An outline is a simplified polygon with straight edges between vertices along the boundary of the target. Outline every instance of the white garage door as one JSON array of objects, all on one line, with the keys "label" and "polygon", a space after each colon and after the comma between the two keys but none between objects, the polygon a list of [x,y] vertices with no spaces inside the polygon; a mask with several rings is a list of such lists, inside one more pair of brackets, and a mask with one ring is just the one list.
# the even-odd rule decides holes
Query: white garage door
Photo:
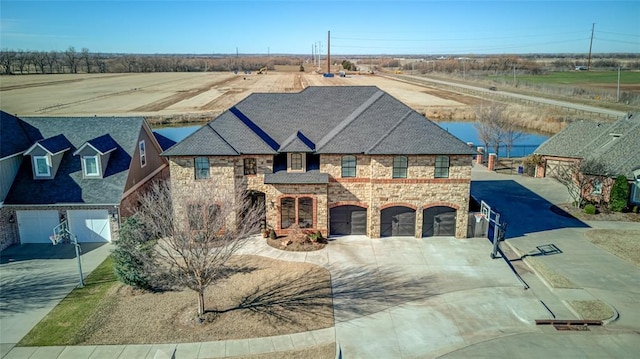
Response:
[{"label": "white garage door", "polygon": [[51,243],[49,237],[53,235],[53,230],[59,223],[58,210],[31,210],[29,211],[17,211],[16,213],[21,243]]},{"label": "white garage door", "polygon": [[111,242],[110,224],[109,215],[107,210],[67,210],[70,231],[76,236],[79,242]]}]

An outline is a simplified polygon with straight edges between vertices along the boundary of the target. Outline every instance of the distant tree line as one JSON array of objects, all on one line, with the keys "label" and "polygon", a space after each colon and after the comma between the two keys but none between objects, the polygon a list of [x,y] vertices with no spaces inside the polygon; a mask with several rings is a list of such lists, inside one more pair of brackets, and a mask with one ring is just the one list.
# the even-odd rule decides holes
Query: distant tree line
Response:
[{"label": "distant tree line", "polygon": [[92,53],[88,48],[83,48],[78,52],[73,46],[64,51],[32,51],[5,49],[0,50],[0,73],[5,75],[14,74],[52,74],[75,73],[113,73],[170,72],[241,71],[256,71],[265,66],[272,70],[275,65],[298,65],[304,61],[304,56],[280,56],[276,55],[266,56],[233,56],[154,54],[122,54]]}]

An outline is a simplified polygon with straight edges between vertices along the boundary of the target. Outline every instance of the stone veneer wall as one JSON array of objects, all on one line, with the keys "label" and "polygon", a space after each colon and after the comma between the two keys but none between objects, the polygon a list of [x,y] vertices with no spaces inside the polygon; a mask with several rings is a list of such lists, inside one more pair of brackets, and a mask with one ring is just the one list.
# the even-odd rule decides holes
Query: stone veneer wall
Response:
[{"label": "stone veneer wall", "polygon": [[341,155],[322,155],[320,171],[330,174],[330,182],[328,190],[328,206],[347,204],[359,205],[367,208],[367,236],[374,238],[380,237],[380,215],[383,208],[399,205],[416,208],[416,237],[422,237],[422,209],[437,206],[448,206],[457,209],[456,230],[456,238],[467,238],[468,212],[472,156],[450,156],[449,178],[434,178],[435,156],[406,156],[408,160],[407,178],[396,179],[392,178],[394,156],[371,156],[357,155],[357,172],[355,178],[341,178]]},{"label": "stone veneer wall", "polygon": [[[0,207],[0,251],[1,251],[14,244],[19,243],[19,238],[18,227],[16,221],[15,210],[4,207]],[[13,223],[10,223],[10,218],[13,218]]]},{"label": "stone veneer wall", "polygon": [[[375,156],[357,155],[357,173],[355,178],[341,178],[341,155],[321,155],[319,171],[330,174],[330,181],[328,185],[308,184],[274,185],[264,184],[264,173],[272,173],[273,157],[268,155],[259,156],[210,156],[210,179],[195,181],[194,176],[194,157],[171,157],[170,162],[172,189],[177,208],[182,208],[184,201],[191,195],[195,182],[213,186],[226,190],[238,189],[265,192],[267,225],[277,229],[280,234],[287,232],[279,229],[280,220],[279,211],[280,199],[287,196],[294,197],[308,195],[314,199],[314,221],[316,228],[327,234],[329,218],[329,208],[338,205],[352,204],[368,208],[368,222],[367,235],[377,239],[380,235],[380,210],[395,205],[405,205],[416,209],[416,237],[422,237],[422,210],[434,206],[448,206],[457,209],[456,238],[467,238],[468,212],[472,156],[450,156],[450,165],[449,178],[433,178],[434,172],[435,156],[408,156],[408,179],[392,179],[393,156]],[[243,159],[248,157],[257,159],[257,175],[243,175]]]}]

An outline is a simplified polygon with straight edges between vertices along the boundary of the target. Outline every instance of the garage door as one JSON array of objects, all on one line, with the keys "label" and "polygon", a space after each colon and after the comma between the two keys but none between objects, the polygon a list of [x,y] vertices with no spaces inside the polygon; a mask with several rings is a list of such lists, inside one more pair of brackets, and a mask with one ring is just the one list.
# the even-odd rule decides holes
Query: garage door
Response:
[{"label": "garage door", "polygon": [[408,207],[397,206],[384,209],[381,212],[381,236],[415,236],[415,210]]},{"label": "garage door", "polygon": [[21,243],[51,243],[49,237],[53,235],[53,230],[59,223],[59,216],[57,210],[34,210],[32,211],[17,211],[16,214]]},{"label": "garage door", "polygon": [[330,209],[330,235],[366,235],[367,213],[366,208],[355,206],[339,206]]},{"label": "garage door", "polygon": [[443,206],[435,206],[423,210],[423,225],[422,233],[423,237],[438,236],[455,236],[456,220],[456,211],[454,208]]},{"label": "garage door", "polygon": [[107,210],[69,210],[68,213],[69,226],[70,230],[77,238],[79,242],[111,242],[110,223],[109,215]]}]

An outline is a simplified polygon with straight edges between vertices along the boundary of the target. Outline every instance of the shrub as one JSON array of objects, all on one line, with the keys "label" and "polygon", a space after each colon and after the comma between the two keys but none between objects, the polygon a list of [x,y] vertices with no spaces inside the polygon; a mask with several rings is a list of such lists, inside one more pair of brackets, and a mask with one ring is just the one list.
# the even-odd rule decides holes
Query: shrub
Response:
[{"label": "shrub", "polygon": [[592,204],[586,204],[584,208],[584,213],[586,214],[590,214],[592,215],[596,213],[596,207]]},{"label": "shrub", "polygon": [[151,253],[155,241],[149,241],[144,234],[144,226],[133,217],[128,217],[123,224],[119,232],[119,238],[115,243],[116,248],[113,252],[114,268],[115,275],[120,282],[137,288],[146,289],[152,289],[150,273],[146,270],[146,264]]},{"label": "shrub", "polygon": [[278,239],[277,238],[277,235],[275,231],[276,230],[269,230],[269,239],[274,240]]},{"label": "shrub", "polygon": [[626,208],[627,204],[627,200],[629,195],[629,189],[625,175],[619,175],[616,179],[611,191],[610,200],[609,205],[612,211],[619,212]]}]

